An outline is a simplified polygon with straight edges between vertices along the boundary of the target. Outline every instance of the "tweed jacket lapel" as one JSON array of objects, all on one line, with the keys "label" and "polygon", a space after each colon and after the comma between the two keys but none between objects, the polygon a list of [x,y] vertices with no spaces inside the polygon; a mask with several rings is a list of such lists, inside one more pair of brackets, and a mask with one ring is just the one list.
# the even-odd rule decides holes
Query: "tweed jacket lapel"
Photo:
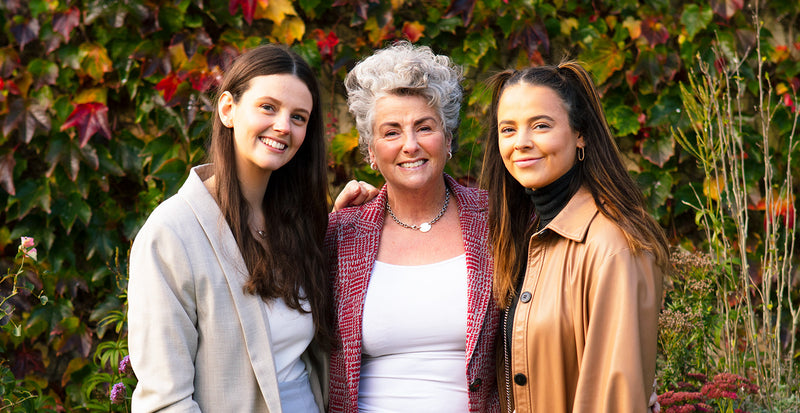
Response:
[{"label": "tweed jacket lapel", "polygon": [[469,192],[459,185],[450,176],[446,176],[449,186],[453,191],[458,201],[460,225],[464,244],[468,274],[468,304],[466,347],[465,358],[468,366],[473,356],[483,325],[491,297],[492,269],[492,262],[486,259],[487,239],[487,215],[488,211],[486,199],[478,199],[481,197],[485,198],[485,193]]},{"label": "tweed jacket lapel", "polygon": [[[350,333],[343,344],[344,355],[348,361],[348,394],[352,402],[357,403],[361,356],[363,309],[370,277],[377,255],[382,227],[384,222],[384,207],[387,196],[387,188],[385,184],[378,195],[361,209],[350,225],[344,227],[340,235],[342,240],[348,240],[339,251],[339,268],[340,274],[351,274],[346,279],[346,284],[342,286],[342,291],[347,292],[341,295],[343,300],[340,307],[351,309],[341,322]],[[353,249],[347,250],[350,245]]]},{"label": "tweed jacket lapel", "polygon": [[179,192],[190,206],[211,243],[227,280],[231,298],[238,316],[238,321],[241,325],[248,354],[259,385],[270,412],[281,412],[278,385],[275,366],[270,343],[269,324],[265,309],[266,303],[256,295],[245,294],[243,287],[248,278],[248,271],[230,229],[224,220],[217,204],[202,182],[211,172],[210,164],[193,168],[188,180],[192,180],[191,185],[184,185]]}]

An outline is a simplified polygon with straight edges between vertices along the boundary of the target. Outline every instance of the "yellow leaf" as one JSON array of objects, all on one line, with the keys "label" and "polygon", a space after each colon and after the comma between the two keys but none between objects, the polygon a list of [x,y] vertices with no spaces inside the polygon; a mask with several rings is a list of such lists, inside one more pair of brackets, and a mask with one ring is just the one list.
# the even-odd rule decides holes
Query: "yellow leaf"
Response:
[{"label": "yellow leaf", "polygon": [[104,104],[107,104],[107,88],[93,88],[89,89],[82,89],[74,99],[74,103],[77,104],[96,102]]},{"label": "yellow leaf", "polygon": [[725,182],[724,178],[712,178],[708,177],[710,178],[705,179],[703,185],[703,194],[716,201],[720,199],[721,192],[725,190]]},{"label": "yellow leaf", "polygon": [[176,44],[169,47],[168,51],[173,68],[181,68],[188,61],[188,57],[185,53],[184,48],[182,44]]},{"label": "yellow leaf", "polygon": [[777,95],[782,95],[788,92],[788,88],[785,83],[780,83],[776,86],[775,90]]},{"label": "yellow leaf", "polygon": [[404,0],[391,0],[392,8],[392,10],[399,10],[404,4]]},{"label": "yellow leaf", "polygon": [[635,40],[641,36],[641,21],[635,19],[630,16],[628,16],[623,23],[623,27],[625,27],[629,31],[631,38]]},{"label": "yellow leaf", "polygon": [[561,21],[561,33],[565,35],[565,36],[569,36],[573,30],[577,29],[579,24],[577,18],[568,18]]},{"label": "yellow leaf", "polygon": [[294,16],[290,16],[283,20],[281,26],[275,25],[273,28],[272,35],[281,42],[285,44],[291,44],[302,38],[305,32],[305,23],[301,18]]},{"label": "yellow leaf", "polygon": [[262,3],[260,0],[255,11],[254,18],[262,18],[270,20],[274,22],[276,26],[282,26],[284,20],[290,16],[298,16],[290,0],[269,0],[264,9],[262,11]]}]

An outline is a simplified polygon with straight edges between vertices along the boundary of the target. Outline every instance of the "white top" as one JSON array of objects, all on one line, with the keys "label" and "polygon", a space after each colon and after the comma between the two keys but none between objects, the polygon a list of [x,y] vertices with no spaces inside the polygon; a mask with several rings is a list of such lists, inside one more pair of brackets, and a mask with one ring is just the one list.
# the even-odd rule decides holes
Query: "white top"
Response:
[{"label": "white top", "polygon": [[415,266],[394,265],[376,261],[372,273],[366,295],[363,314],[362,353],[359,393],[359,412],[421,412],[468,411],[468,393],[465,364],[465,355],[468,307],[466,254],[458,256],[438,263]]},{"label": "white top", "polygon": [[[304,363],[300,358],[313,339],[315,333],[312,313],[305,313],[289,308],[283,299],[277,298],[269,301],[266,306],[269,322],[270,338],[281,400],[282,409],[286,412],[317,411]],[[306,310],[311,309],[307,301],[301,301],[302,307]]]}]

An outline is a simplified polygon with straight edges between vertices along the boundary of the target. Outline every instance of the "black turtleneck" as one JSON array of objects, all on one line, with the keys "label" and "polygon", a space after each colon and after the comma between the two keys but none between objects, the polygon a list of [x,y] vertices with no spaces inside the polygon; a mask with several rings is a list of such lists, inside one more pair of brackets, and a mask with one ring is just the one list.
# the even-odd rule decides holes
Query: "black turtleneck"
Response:
[{"label": "black turtleneck", "polygon": [[[534,205],[534,209],[539,221],[536,232],[546,227],[562,210],[577,190],[576,185],[572,185],[574,179],[576,174],[577,162],[573,167],[560,177],[553,182],[541,188],[535,190],[527,189],[525,190]],[[510,356],[514,316],[519,299],[526,269],[526,265],[520,268],[520,273],[518,277],[515,297],[507,310],[508,314],[504,331],[506,335],[505,339],[506,351]]]}]

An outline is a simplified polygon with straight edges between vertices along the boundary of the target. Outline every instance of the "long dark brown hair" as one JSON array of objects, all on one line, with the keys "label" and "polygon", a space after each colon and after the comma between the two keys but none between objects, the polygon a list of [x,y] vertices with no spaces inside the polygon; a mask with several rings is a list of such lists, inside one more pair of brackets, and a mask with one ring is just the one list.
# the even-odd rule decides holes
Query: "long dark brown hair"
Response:
[{"label": "long dark brown hair", "polygon": [[282,298],[290,308],[302,311],[301,300],[308,299],[313,317],[317,340],[327,348],[332,342],[331,302],[327,281],[327,261],[322,249],[329,208],[327,186],[326,152],[319,90],[316,78],[308,64],[294,52],[285,46],[270,44],[254,48],[239,56],[225,73],[218,88],[218,96],[228,90],[236,103],[250,87],[250,80],[258,76],[280,74],[293,74],[306,85],[311,93],[313,106],[309,118],[304,142],[289,162],[271,174],[262,204],[266,232],[265,247],[254,237],[248,223],[249,209],[240,187],[235,164],[235,153],[232,128],[225,127],[215,106],[208,155],[213,167],[216,183],[215,197],[237,243],[250,274],[244,290],[248,293],[260,295],[263,299]]},{"label": "long dark brown hair", "polygon": [[590,191],[599,210],[621,228],[631,249],[635,252],[647,251],[653,254],[658,266],[666,268],[668,261],[667,241],[662,228],[646,211],[642,194],[622,163],[619,151],[607,123],[596,88],[588,72],[576,62],[565,62],[555,66],[544,66],[528,68],[520,71],[508,70],[492,76],[488,82],[492,90],[490,121],[482,174],[482,186],[489,191],[489,236],[495,260],[494,293],[501,308],[507,308],[513,295],[520,272],[526,263],[528,242],[538,221],[531,201],[525,190],[505,168],[498,146],[498,103],[506,87],[520,83],[551,88],[560,96],[568,112],[570,127],[585,138],[585,155],[583,161],[576,162],[576,172],[572,184],[573,188],[584,186]]}]

